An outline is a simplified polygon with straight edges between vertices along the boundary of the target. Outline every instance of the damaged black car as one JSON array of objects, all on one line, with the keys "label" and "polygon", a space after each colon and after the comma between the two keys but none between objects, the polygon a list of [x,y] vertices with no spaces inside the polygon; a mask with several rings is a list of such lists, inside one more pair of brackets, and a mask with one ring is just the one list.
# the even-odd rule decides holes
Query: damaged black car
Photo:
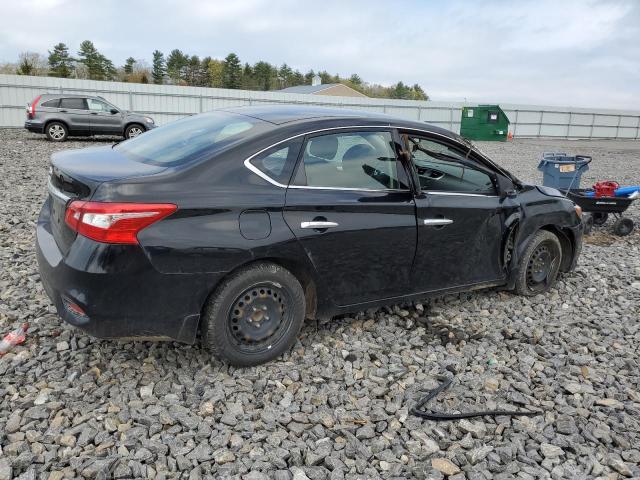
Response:
[{"label": "damaged black car", "polygon": [[574,269],[582,245],[581,209],[554,189],[525,185],[456,134],[434,126],[366,112],[301,106],[236,107],[188,117],[116,145],[54,153],[46,200],[37,223],[37,252],[42,282],[63,320],[100,338],[133,337],[171,339],[191,344],[199,338],[217,357],[238,366],[256,365],[276,358],[292,346],[306,318],[329,317],[376,306],[485,287],[501,287],[527,296],[547,293],[561,273]]}]

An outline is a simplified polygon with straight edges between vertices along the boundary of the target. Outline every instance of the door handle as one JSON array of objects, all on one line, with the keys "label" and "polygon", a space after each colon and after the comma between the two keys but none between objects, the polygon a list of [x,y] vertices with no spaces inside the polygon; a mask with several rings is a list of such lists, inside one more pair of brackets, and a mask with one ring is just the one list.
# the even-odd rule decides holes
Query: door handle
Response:
[{"label": "door handle", "polygon": [[427,226],[441,226],[448,225],[453,223],[453,220],[445,218],[434,218],[432,219],[423,219],[423,224]]},{"label": "door handle", "polygon": [[300,223],[301,229],[324,229],[336,227],[339,225],[338,223],[329,221],[306,221]]},{"label": "door handle", "polygon": [[91,115],[98,115],[98,113],[96,112],[91,112]]},{"label": "door handle", "polygon": [[61,113],[67,113],[67,110],[63,109],[63,110],[58,111]]}]

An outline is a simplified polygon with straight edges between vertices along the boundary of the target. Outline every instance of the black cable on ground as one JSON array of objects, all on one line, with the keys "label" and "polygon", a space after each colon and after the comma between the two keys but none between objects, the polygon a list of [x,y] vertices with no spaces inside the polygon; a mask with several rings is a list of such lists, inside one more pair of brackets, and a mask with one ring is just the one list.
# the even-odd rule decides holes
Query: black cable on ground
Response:
[{"label": "black cable on ground", "polygon": [[410,409],[410,414],[429,420],[440,421],[454,420],[484,416],[534,416],[543,414],[543,411],[516,411],[498,410],[471,412],[456,413],[427,412],[422,410],[424,406],[443,391],[447,389],[453,381],[453,377],[441,376],[437,376],[438,380],[442,382],[439,386],[431,390],[423,397],[419,400],[415,406]]}]

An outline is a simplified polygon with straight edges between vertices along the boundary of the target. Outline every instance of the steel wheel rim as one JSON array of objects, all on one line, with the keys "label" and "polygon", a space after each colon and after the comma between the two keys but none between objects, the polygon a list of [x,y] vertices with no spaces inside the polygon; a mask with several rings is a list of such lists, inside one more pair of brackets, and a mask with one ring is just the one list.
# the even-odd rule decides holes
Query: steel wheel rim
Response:
[{"label": "steel wheel rim", "polygon": [[63,128],[59,125],[53,125],[49,127],[49,133],[51,137],[57,140],[58,140],[64,137],[65,133]]},{"label": "steel wheel rim", "polygon": [[142,130],[138,127],[134,127],[129,130],[129,138],[133,138],[136,137],[142,133]]},{"label": "steel wheel rim", "polygon": [[556,247],[550,242],[542,242],[532,253],[527,264],[526,274],[527,286],[532,291],[542,291],[550,286],[558,261],[558,252]]},{"label": "steel wheel rim", "polygon": [[290,296],[281,286],[268,282],[263,282],[246,289],[235,299],[230,308],[227,317],[227,325],[229,334],[237,347],[246,352],[257,353],[271,349],[283,336],[291,323],[290,312]]}]

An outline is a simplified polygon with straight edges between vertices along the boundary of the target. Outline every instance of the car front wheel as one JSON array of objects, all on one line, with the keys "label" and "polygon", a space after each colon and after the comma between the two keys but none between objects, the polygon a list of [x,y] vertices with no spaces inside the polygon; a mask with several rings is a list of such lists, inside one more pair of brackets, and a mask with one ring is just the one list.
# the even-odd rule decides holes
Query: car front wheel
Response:
[{"label": "car front wheel", "polygon": [[516,283],[516,292],[521,295],[530,296],[548,292],[556,282],[559,272],[562,259],[562,248],[559,240],[555,234],[545,230],[539,230],[531,239],[519,261],[518,277]]},{"label": "car front wheel", "polygon": [[52,122],[47,125],[46,130],[46,134],[49,140],[57,142],[61,142],[66,140],[68,135],[68,131],[66,127],[63,123],[57,122]]},{"label": "car front wheel", "polygon": [[138,136],[143,133],[144,133],[145,129],[140,125],[136,124],[133,124],[128,126],[125,130],[124,137],[127,139],[133,138]]},{"label": "car front wheel", "polygon": [[292,347],[303,324],[305,316],[305,299],[302,286],[295,276],[281,266],[271,263],[259,263],[240,270],[232,275],[220,285],[205,307],[202,322],[203,344],[209,348],[214,355],[232,365],[244,367],[257,365],[274,359]]}]

